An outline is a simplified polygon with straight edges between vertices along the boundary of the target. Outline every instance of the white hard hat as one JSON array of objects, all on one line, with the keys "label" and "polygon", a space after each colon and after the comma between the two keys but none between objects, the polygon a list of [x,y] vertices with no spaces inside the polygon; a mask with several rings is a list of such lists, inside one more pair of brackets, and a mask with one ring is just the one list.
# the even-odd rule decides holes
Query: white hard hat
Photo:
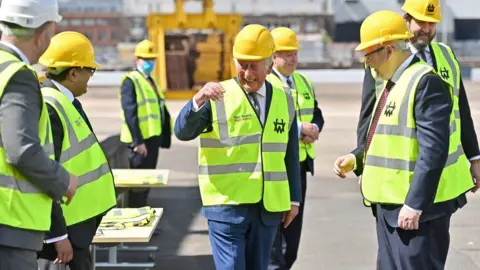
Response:
[{"label": "white hard hat", "polygon": [[11,23],[27,28],[37,28],[46,22],[50,21],[55,22],[60,22],[63,17],[59,15],[58,0],[2,0],[0,8],[0,21]]}]

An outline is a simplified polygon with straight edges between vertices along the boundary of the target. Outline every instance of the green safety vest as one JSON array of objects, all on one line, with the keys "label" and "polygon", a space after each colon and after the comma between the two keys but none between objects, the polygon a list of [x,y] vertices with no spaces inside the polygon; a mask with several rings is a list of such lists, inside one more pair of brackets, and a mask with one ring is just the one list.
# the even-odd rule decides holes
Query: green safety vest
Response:
[{"label": "green safety vest", "polygon": [[[385,106],[379,120],[369,148],[365,156],[365,165],[361,182],[361,189],[364,199],[369,203],[404,204],[413,176],[419,152],[419,147],[416,132],[416,125],[414,117],[414,104],[416,89],[421,78],[427,73],[434,69],[424,62],[418,62],[405,70],[396,84],[389,94]],[[443,170],[434,200],[435,203],[451,200],[471,189],[473,185],[469,169],[470,164],[465,155],[461,144],[460,133],[456,125],[457,120],[452,109],[451,116],[449,154],[448,159]]]},{"label": "green safety vest", "polygon": [[[290,89],[293,97],[298,120],[302,122],[309,122],[309,123],[313,120],[315,105],[315,95],[312,83],[307,79],[305,75],[295,71],[292,75],[296,89]],[[315,148],[315,143],[307,143],[299,139],[299,158],[300,162],[306,160],[307,155],[313,159],[316,157]],[[268,81],[277,87],[282,88],[287,87],[279,77],[272,73],[267,76]]]},{"label": "green safety vest", "polygon": [[[8,162],[3,142],[0,138],[0,224],[22,229],[40,231],[49,231],[51,223],[51,217],[52,199],[45,192],[41,190],[27,179]],[[13,55],[5,51],[0,51],[0,100],[9,81],[14,74],[22,69],[28,68],[37,77],[36,71],[29,65],[19,60]],[[42,108],[39,120],[39,137],[40,143],[47,155],[53,160],[54,156],[53,142],[48,113],[45,103],[42,100]],[[0,137],[2,133],[0,129]]]},{"label": "green safety vest", "polygon": [[78,188],[74,198],[68,206],[62,204],[63,213],[67,227],[89,219],[105,212],[116,205],[116,199],[113,174],[112,174],[106,157],[94,134],[72,103],[63,93],[56,89],[44,86],[41,90],[46,103],[52,106],[58,115],[61,121],[64,134],[59,162],[68,172],[78,177]]},{"label": "green safety vest", "polygon": [[263,199],[263,203],[266,210],[272,212],[290,211],[291,206],[289,184],[284,160],[285,158],[290,129],[293,119],[295,110],[292,98],[288,88],[284,89],[272,86],[272,97],[267,117],[263,126],[259,120],[244,91],[238,84],[235,79],[230,79],[220,83],[226,91],[223,100],[217,101],[210,101],[213,130],[203,132],[200,136],[200,147],[198,159],[199,167],[199,184],[202,201],[204,206],[220,205],[232,205],[256,203]]},{"label": "green safety vest", "polygon": [[[139,123],[139,128],[143,139],[147,139],[152,137],[161,135],[162,131],[161,112],[159,100],[155,90],[145,77],[138,71],[133,71],[122,77],[122,82],[127,78],[131,79],[134,85],[136,95],[137,109],[137,115]],[[124,111],[122,107],[121,117],[123,122],[121,130],[120,139],[122,142],[131,143],[133,139],[127,124],[126,124]],[[153,77],[152,78],[158,90],[158,93],[160,97],[160,102],[165,106],[165,110],[168,110],[165,101],[164,93],[160,89],[159,85]],[[171,126],[171,130],[173,130],[173,121],[170,120]]]}]

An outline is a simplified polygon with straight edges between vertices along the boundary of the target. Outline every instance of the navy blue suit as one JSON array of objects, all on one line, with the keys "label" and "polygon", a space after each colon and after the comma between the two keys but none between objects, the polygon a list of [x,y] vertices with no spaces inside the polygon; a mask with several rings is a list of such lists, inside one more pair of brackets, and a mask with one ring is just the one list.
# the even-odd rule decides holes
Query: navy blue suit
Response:
[{"label": "navy blue suit", "polygon": [[[278,232],[275,238],[271,261],[269,269],[273,270],[282,269],[290,269],[293,265],[297,258],[303,223],[303,216],[306,197],[307,181],[307,172],[310,172],[313,177],[314,173],[314,159],[307,154],[305,161],[300,162],[301,182],[303,203],[299,206],[299,212],[297,216],[287,228],[283,228],[283,226],[279,226]],[[323,128],[325,123],[322,112],[318,105],[317,100],[314,95],[314,111],[311,123],[316,124],[320,132]],[[275,76],[280,77],[273,69],[272,72]]]},{"label": "navy blue suit", "polygon": [[[129,153],[130,167],[136,169],[155,169],[156,167],[159,153],[159,148],[169,148],[171,143],[171,138],[170,115],[167,109],[161,104],[163,103],[159,95],[159,99],[162,118],[162,134],[159,136],[154,136],[150,138],[144,138],[142,137],[139,125],[139,120],[137,116],[137,100],[134,82],[130,78],[126,78],[121,85],[121,105],[123,109],[126,123],[132,136],[133,141],[129,146]],[[148,194],[150,189],[130,189],[128,192],[128,207],[142,207],[146,205]],[[134,147],[143,143],[147,149],[147,156],[140,155],[133,151]],[[150,76],[146,80],[153,86],[154,82]]]},{"label": "navy blue suit", "polygon": [[[417,137],[419,144],[419,154],[410,188],[406,198],[405,204],[415,209],[423,210],[420,219],[419,230],[409,231],[402,230],[398,226],[398,218],[402,205],[372,204],[372,209],[377,221],[377,235],[379,246],[379,269],[404,269],[408,270],[419,269],[443,269],[445,264],[449,246],[449,227],[451,215],[466,203],[465,194],[461,195],[457,198],[446,202],[438,203],[433,202],[440,178],[448,156],[450,115],[453,105],[451,97],[447,87],[441,78],[432,73],[424,76],[420,79],[416,92],[414,111],[414,115],[417,127]],[[363,149],[354,151],[356,155],[357,168],[363,169]],[[420,60],[415,56],[410,65]],[[365,141],[359,140],[362,146]],[[367,105],[362,103],[362,107]]]},{"label": "navy blue suit", "polygon": [[[277,227],[281,220],[281,213],[266,212],[261,201],[259,203],[234,206],[223,205],[203,207],[202,214],[208,221],[210,239],[215,263],[217,269],[233,269],[237,270],[252,269],[258,270],[267,269],[273,242]],[[212,119],[210,101],[206,102],[198,112],[193,111],[192,99],[181,110],[176,120],[174,131],[177,138],[183,141],[193,140],[200,135],[203,131],[208,132],[212,130]],[[298,130],[295,117],[289,131],[289,139],[287,147],[285,161],[290,189],[291,201],[301,202],[300,171],[298,160]],[[266,114],[265,119],[267,119],[272,95],[272,86],[266,81]]]}]

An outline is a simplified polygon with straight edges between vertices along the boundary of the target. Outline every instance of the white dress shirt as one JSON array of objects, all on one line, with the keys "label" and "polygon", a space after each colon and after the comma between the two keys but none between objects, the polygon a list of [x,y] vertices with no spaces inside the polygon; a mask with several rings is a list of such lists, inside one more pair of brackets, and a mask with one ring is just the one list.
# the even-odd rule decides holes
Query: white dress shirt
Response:
[{"label": "white dress shirt", "polygon": [[[284,86],[289,87],[290,87],[287,82],[287,79],[290,79],[293,88],[296,89],[295,80],[294,82],[293,76],[289,75],[291,76],[287,77],[281,74],[277,69],[273,68],[273,70],[277,73],[281,80],[284,84]],[[298,130],[298,134],[299,138],[301,137],[302,127],[302,123],[300,119],[298,118],[297,120]],[[312,124],[316,127],[317,131],[319,131],[319,127],[314,123]],[[298,115],[296,116],[298,117]]]}]

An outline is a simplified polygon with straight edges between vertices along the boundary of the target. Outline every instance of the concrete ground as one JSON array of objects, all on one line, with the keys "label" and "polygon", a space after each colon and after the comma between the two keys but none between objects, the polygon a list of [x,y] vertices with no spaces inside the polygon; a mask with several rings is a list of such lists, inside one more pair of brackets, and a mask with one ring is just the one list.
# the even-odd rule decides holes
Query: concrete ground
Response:
[{"label": "concrete ground", "polygon": [[[363,206],[356,177],[352,174],[346,179],[339,179],[333,173],[332,167],[335,159],[354,148],[356,140],[355,130],[360,106],[361,84],[330,84],[316,86],[317,98],[324,115],[326,123],[317,146],[316,173],[308,181],[304,227],[298,261],[295,266],[295,270],[316,270],[320,269],[351,270],[375,269],[376,252],[377,248],[373,218],[369,209]],[[153,237],[151,244],[158,245],[160,250],[156,257],[157,269],[170,270],[207,270],[214,269],[206,222],[199,214],[201,204],[196,177],[197,167],[197,149],[198,141],[181,142],[174,138],[171,149],[161,150],[158,167],[172,170],[168,187],[151,191],[150,204],[156,207],[164,207],[165,212],[160,222],[161,233]],[[469,204],[453,216],[451,230],[451,248],[448,259],[447,269],[458,270],[467,270],[480,269],[480,195],[469,194]],[[120,131],[119,102],[117,98],[118,89],[110,88],[93,88],[81,99],[100,140]],[[466,85],[473,116],[477,129],[480,134],[480,83],[467,83]],[[139,253],[122,253],[119,260],[137,261],[146,260],[147,255]],[[169,101],[168,104],[175,117],[186,101]],[[99,259],[105,259],[105,253],[99,253]]]}]

